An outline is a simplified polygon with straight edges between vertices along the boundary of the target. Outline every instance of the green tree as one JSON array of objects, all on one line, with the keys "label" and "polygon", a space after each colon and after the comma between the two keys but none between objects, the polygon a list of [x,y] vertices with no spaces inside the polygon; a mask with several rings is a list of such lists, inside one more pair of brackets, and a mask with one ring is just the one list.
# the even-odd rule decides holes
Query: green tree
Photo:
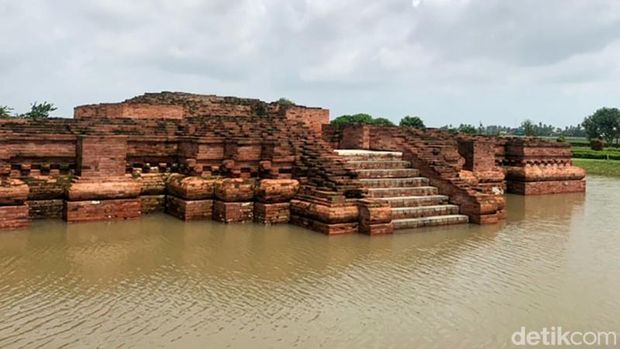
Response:
[{"label": "green tree", "polygon": [[587,136],[590,140],[598,138],[602,138],[609,144],[620,137],[620,111],[616,108],[600,108],[593,114],[585,118],[582,124],[585,130]]},{"label": "green tree", "polygon": [[393,122],[386,118],[380,117],[372,119],[372,123],[373,125],[384,126],[394,126]]},{"label": "green tree", "polygon": [[400,121],[399,126],[408,127],[421,128],[425,128],[425,125],[423,121],[420,117],[416,116],[404,116]]},{"label": "green tree", "polygon": [[361,114],[347,115],[342,115],[331,121],[331,124],[335,125],[358,124],[373,124],[373,117],[368,114],[359,113]]},{"label": "green tree", "polygon": [[296,103],[291,100],[283,97],[279,99],[278,99],[277,103],[283,105],[296,105],[294,104]]},{"label": "green tree", "polygon": [[49,114],[58,109],[52,103],[44,102],[40,104],[36,102],[31,104],[31,109],[28,113],[24,114],[24,117],[29,118],[36,120],[44,119],[49,117]]},{"label": "green tree", "polygon": [[470,124],[462,124],[457,128],[458,132],[468,134],[476,134],[478,131],[478,129],[474,126]]},{"label": "green tree", "polygon": [[530,119],[526,120],[521,123],[521,127],[525,136],[536,136],[537,134],[537,130],[536,126]]},{"label": "green tree", "polygon": [[0,118],[6,118],[11,117],[11,113],[13,110],[13,109],[7,106],[0,106]]}]

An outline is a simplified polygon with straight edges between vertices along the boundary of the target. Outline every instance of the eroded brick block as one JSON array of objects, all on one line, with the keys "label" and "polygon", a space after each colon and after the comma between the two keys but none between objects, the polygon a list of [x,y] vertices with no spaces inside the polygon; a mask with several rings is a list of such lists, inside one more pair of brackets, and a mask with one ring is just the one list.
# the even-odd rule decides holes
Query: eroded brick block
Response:
[{"label": "eroded brick block", "polygon": [[165,195],[142,195],[140,196],[141,208],[142,215],[156,213],[165,211],[166,197]]},{"label": "eroded brick block", "polygon": [[168,195],[166,201],[166,212],[180,219],[188,221],[189,220],[211,219],[213,216],[213,200],[187,200]]},{"label": "eroded brick block", "polygon": [[141,203],[138,197],[133,199],[96,200],[80,201],[65,201],[63,217],[67,222],[79,222],[94,221],[138,218],[141,214]]},{"label": "eroded brick block", "polygon": [[290,203],[278,203],[274,204],[260,203],[258,202],[254,204],[254,218],[255,222],[266,224],[270,224],[285,223],[289,222],[290,218]]},{"label": "eroded brick block", "polygon": [[322,222],[306,217],[299,216],[292,214],[291,217],[290,222],[296,225],[315,231],[320,232],[327,235],[335,235],[352,234],[358,232],[358,222],[350,223],[335,223],[331,224]]},{"label": "eroded brick block", "polygon": [[253,220],[254,206],[254,202],[225,202],[216,200],[214,204],[213,215],[213,219],[222,222],[226,223],[249,222]]},{"label": "eroded brick block", "polygon": [[24,228],[29,226],[29,221],[28,217],[29,213],[29,207],[26,205],[19,205],[17,206],[4,206],[0,207],[0,230],[8,230],[19,229]]},{"label": "eroded brick block", "polygon": [[256,190],[256,197],[258,201],[268,203],[286,202],[293,198],[299,189],[299,183],[297,180],[287,179],[264,179],[259,181]]},{"label": "eroded brick block", "polygon": [[62,218],[63,216],[64,200],[60,199],[53,199],[49,200],[30,200],[26,202],[30,209],[29,214],[30,219],[39,219],[58,218]]},{"label": "eroded brick block", "polygon": [[167,185],[168,192],[175,196],[189,200],[199,200],[212,199],[214,196],[216,181],[215,179],[207,179],[194,176],[186,177],[179,175],[174,175],[169,178]]},{"label": "eroded brick block", "polygon": [[241,202],[253,200],[256,181],[251,179],[231,178],[217,180],[215,187],[215,196],[220,200],[230,202]]}]

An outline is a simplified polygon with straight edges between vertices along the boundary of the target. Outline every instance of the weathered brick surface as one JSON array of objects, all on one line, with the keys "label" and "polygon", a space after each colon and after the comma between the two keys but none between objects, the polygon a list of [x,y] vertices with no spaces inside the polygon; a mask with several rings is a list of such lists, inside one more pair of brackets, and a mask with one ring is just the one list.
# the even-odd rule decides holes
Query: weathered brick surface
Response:
[{"label": "weathered brick surface", "polygon": [[127,136],[97,136],[83,136],[78,137],[78,145],[77,149],[78,161],[78,175],[85,177],[118,176],[123,176],[126,172]]},{"label": "weathered brick surface", "polygon": [[29,218],[32,219],[63,218],[64,200],[60,199],[51,199],[49,200],[28,200],[27,204],[29,207]]},{"label": "weathered brick surface", "polygon": [[184,108],[179,106],[171,105],[157,105],[142,103],[121,103],[115,104],[110,103],[106,104],[90,105],[76,107],[74,111],[74,116],[76,119],[93,118],[121,118],[144,119],[149,119],[156,115],[160,118],[165,119],[174,119],[178,120],[183,118],[185,114]]},{"label": "weathered brick surface", "polygon": [[164,212],[166,205],[166,195],[140,195],[141,208],[141,212],[143,215],[155,213]]},{"label": "weathered brick surface", "polygon": [[531,182],[524,182],[510,181],[508,184],[508,191],[512,193],[524,195],[534,195],[551,194],[568,193],[585,192],[586,188],[586,182],[583,178],[582,180],[563,180]]},{"label": "weathered brick surface", "polygon": [[217,199],[229,202],[243,202],[253,200],[256,185],[256,181],[252,179],[227,178],[218,180],[215,184],[215,195]]},{"label": "weathered brick surface", "polygon": [[205,200],[187,200],[169,195],[166,198],[166,212],[180,219],[188,221],[193,220],[210,219],[213,217],[214,209],[214,201],[209,199]]},{"label": "weathered brick surface", "polygon": [[0,206],[0,230],[8,230],[19,229],[24,228],[29,226],[29,220],[28,216],[29,212],[29,209],[27,205],[20,205],[16,206]]},{"label": "weathered brick surface", "polygon": [[0,180],[0,206],[6,206],[21,205],[28,198],[29,192],[29,188],[23,181],[15,179],[8,180]]},{"label": "weathered brick surface", "polygon": [[226,223],[236,223],[249,222],[253,220],[254,208],[254,202],[226,202],[217,200],[214,202],[213,213],[213,218],[214,220]]},{"label": "weathered brick surface", "polygon": [[256,202],[254,205],[254,221],[260,223],[267,224],[288,223],[290,220],[290,203],[286,202],[282,203],[269,203]]},{"label": "weathered brick surface", "polygon": [[175,195],[175,196],[189,200],[201,200],[214,198],[217,179],[209,179],[198,177],[186,177],[179,175],[173,175],[168,179],[167,186],[168,193]]},{"label": "weathered brick surface", "polygon": [[292,213],[290,222],[296,225],[315,231],[320,232],[327,235],[336,235],[353,234],[358,232],[358,222],[348,223],[338,223],[330,224],[326,223],[306,217],[293,214]]},{"label": "weathered brick surface", "polygon": [[133,199],[98,200],[78,201],[65,201],[65,206],[63,212],[64,219],[69,222],[80,222],[138,218],[141,214],[141,203],[139,198]]},{"label": "weathered brick surface", "polygon": [[344,223],[357,222],[359,214],[359,207],[354,203],[345,203],[337,205],[331,205],[296,199],[291,200],[291,211],[293,215],[304,217],[330,224]]},{"label": "weathered brick surface", "polygon": [[109,177],[98,180],[80,179],[74,182],[67,188],[66,193],[67,199],[72,201],[95,200],[130,198],[135,198],[139,196],[142,187],[140,182],[127,177],[113,178]]},{"label": "weathered brick surface", "polygon": [[359,232],[371,235],[391,234],[394,230],[394,227],[392,223],[392,209],[388,202],[369,199],[359,200],[358,206],[359,210]]},{"label": "weathered brick surface", "polygon": [[290,201],[297,193],[299,189],[299,181],[290,179],[263,179],[258,182],[256,189],[256,199],[261,202],[268,203],[274,203]]}]

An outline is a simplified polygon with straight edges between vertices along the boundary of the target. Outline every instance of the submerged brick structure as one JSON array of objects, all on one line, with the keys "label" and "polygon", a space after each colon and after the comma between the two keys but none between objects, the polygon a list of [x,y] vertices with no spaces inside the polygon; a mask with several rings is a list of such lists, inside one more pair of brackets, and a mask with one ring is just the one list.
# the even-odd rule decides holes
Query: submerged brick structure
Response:
[{"label": "submerged brick structure", "polygon": [[[328,127],[329,110],[230,97],[164,92],[135,97],[124,102],[75,107],[75,119],[51,119],[38,121],[19,119],[0,119],[0,230],[25,227],[30,219],[61,217],[70,222],[134,218],[154,212],[165,212],[184,220],[212,219],[227,223],[254,221],[266,224],[292,223],[328,234],[363,233],[374,235],[393,233],[393,229],[459,222],[494,223],[504,218],[503,189],[528,194],[585,190],[583,171],[570,166],[570,148],[543,142],[457,137],[440,132],[390,127],[353,126],[342,128]],[[399,158],[386,163],[402,166],[392,169],[363,169],[387,162],[380,159],[354,159],[334,152],[335,147],[397,151]],[[384,198],[394,193],[431,196],[415,200],[405,197],[390,201]],[[447,215],[436,221],[427,216],[438,212]],[[434,202],[436,206],[415,207],[419,202]],[[375,178],[378,172],[386,174],[388,179]],[[387,184],[403,188],[390,188]]]}]

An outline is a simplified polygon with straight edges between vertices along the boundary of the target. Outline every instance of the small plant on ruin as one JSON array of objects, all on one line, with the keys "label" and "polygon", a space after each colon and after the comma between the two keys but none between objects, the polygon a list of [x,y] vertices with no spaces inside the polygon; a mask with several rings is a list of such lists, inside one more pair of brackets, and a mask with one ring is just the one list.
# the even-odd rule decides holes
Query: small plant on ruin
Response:
[{"label": "small plant on ruin", "polygon": [[421,118],[417,116],[406,116],[401,119],[399,126],[408,127],[419,128],[421,129],[425,128],[425,125]]},{"label": "small plant on ruin", "polygon": [[283,97],[279,99],[278,99],[277,103],[281,105],[289,106],[293,105],[297,105],[291,100]]},{"label": "small plant on ruin", "polygon": [[31,104],[31,111],[23,115],[24,117],[29,118],[36,120],[45,119],[49,117],[49,114],[58,109],[52,103],[44,102],[40,104],[36,102]]},{"label": "small plant on ruin", "polygon": [[349,115],[343,115],[338,117],[331,121],[331,124],[336,125],[359,124],[371,124],[373,119],[372,115],[360,113],[359,114]]},{"label": "small plant on ruin", "polygon": [[394,126],[393,122],[386,118],[381,117],[377,117],[372,120],[372,125],[385,126]]},{"label": "small plant on ruin", "polygon": [[14,109],[7,106],[0,106],[0,118],[7,118],[12,116],[11,113],[13,110]]}]

